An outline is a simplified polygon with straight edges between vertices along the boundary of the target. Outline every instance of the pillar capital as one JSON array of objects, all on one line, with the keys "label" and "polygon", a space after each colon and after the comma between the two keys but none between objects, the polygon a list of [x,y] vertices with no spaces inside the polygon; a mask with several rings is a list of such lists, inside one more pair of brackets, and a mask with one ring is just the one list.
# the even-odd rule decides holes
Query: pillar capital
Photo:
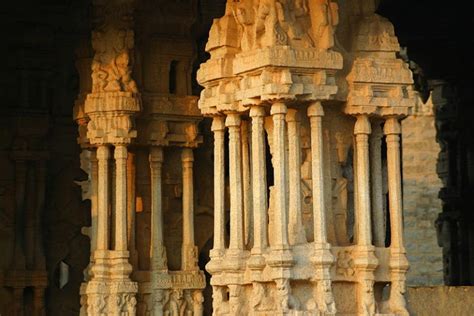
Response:
[{"label": "pillar capital", "polygon": [[114,157],[116,159],[127,159],[128,153],[127,147],[125,145],[121,144],[117,144],[116,146],[115,144]]},{"label": "pillar capital", "polygon": [[371,134],[371,126],[370,121],[367,115],[359,115],[358,114],[357,119],[354,129],[354,134],[364,134],[368,135]]},{"label": "pillar capital", "polygon": [[192,162],[194,161],[193,150],[190,148],[183,148],[181,155],[181,158],[182,162]]},{"label": "pillar capital", "polygon": [[163,150],[164,149],[160,146],[151,146],[150,150],[149,161],[151,163],[162,163],[164,159]]},{"label": "pillar capital", "polygon": [[300,122],[301,120],[299,112],[297,109],[288,109],[286,116],[287,123],[288,122]]},{"label": "pillar capital", "polygon": [[318,102],[314,102],[308,107],[307,114],[309,117],[320,116],[318,117],[324,116],[324,111],[321,102],[317,101]]},{"label": "pillar capital", "polygon": [[390,117],[386,119],[384,126],[384,131],[385,135],[393,135],[393,134],[397,135],[401,134],[401,125],[397,117]]},{"label": "pillar capital", "polygon": [[260,106],[252,106],[249,113],[250,117],[264,117],[266,116],[266,112],[264,107]]},{"label": "pillar capital", "polygon": [[240,127],[241,121],[240,114],[236,113],[231,113],[229,114],[228,114],[225,120],[225,126],[230,127]]},{"label": "pillar capital", "polygon": [[214,116],[213,119],[211,127],[211,129],[213,132],[217,131],[221,131],[225,130],[225,117],[223,116]]},{"label": "pillar capital", "polygon": [[97,147],[97,152],[96,156],[98,160],[105,160],[110,158],[110,151],[108,146],[106,145],[101,145]]},{"label": "pillar capital", "polygon": [[282,114],[286,114],[288,110],[286,104],[280,101],[273,103],[271,107],[271,110],[270,114],[273,115]]}]

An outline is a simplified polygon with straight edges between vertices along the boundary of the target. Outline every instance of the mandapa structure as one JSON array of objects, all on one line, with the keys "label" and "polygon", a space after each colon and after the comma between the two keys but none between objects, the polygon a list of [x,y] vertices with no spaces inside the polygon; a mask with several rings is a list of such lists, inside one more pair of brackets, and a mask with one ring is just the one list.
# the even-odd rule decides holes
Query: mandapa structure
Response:
[{"label": "mandapa structure", "polygon": [[[357,1],[346,3],[340,15],[338,3],[326,0],[294,1],[255,0],[251,1],[227,1],[225,16],[214,21],[206,48],[212,57],[199,69],[198,82],[204,86],[199,103],[202,114],[213,117],[214,147],[214,243],[207,269],[212,275],[214,315],[324,315],[347,314],[370,315],[408,315],[405,300],[405,280],[408,264],[403,243],[400,149],[400,119],[408,115],[417,102],[411,73],[407,64],[395,55],[400,49],[392,24],[375,13],[374,1]],[[230,207],[230,233],[228,244],[225,238],[225,170],[229,173]],[[347,42],[335,44],[335,31],[338,24]],[[228,136],[228,165],[224,160],[226,132]],[[348,20],[341,23],[339,15]]]},{"label": "mandapa structure", "polygon": [[[79,126],[79,144],[89,153],[92,226],[87,229],[91,242],[91,257],[81,289],[81,315],[189,315],[202,315],[202,290],[205,286],[205,279],[197,264],[198,254],[194,236],[193,150],[202,142],[197,126],[201,118],[197,108],[197,98],[191,95],[191,70],[194,47],[187,42],[184,34],[177,48],[164,45],[166,35],[157,36],[153,31],[164,25],[136,24],[147,31],[141,33],[143,40],[163,45],[151,45],[151,50],[144,53],[141,66],[146,73],[142,79],[145,89],[140,93],[131,74],[133,65],[135,42],[133,1],[94,1],[95,26],[92,36],[93,59],[84,58],[78,66],[89,63],[92,81],[87,83],[88,67],[77,67],[85,83],[75,106],[75,118]],[[178,269],[170,270],[167,254],[172,251],[165,246],[163,217],[164,207],[169,212],[174,205],[163,205],[163,164],[174,173],[181,171],[181,181],[175,181],[173,186],[180,198],[182,211],[179,219],[182,223],[181,250],[181,263]],[[135,218],[143,209],[143,204],[149,208],[149,218]],[[143,166],[148,167],[148,180],[143,184]],[[168,76],[172,66],[180,77],[172,78]],[[192,8],[189,4],[177,5],[174,9]],[[136,196],[145,191],[146,202]],[[188,24],[192,22],[192,10],[182,12],[190,15]],[[179,240],[171,239],[171,250]],[[147,247],[139,247],[140,242],[146,242]]]}]

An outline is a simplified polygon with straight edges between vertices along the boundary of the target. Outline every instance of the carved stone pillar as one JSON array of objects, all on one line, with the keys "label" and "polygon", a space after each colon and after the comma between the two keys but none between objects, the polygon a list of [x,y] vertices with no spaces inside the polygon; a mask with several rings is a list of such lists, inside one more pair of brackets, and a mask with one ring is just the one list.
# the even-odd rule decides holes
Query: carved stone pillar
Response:
[{"label": "carved stone pillar", "polygon": [[98,170],[97,187],[98,192],[97,214],[97,243],[96,250],[107,250],[109,245],[108,238],[109,234],[108,230],[109,226],[108,220],[109,196],[109,166],[108,161],[110,154],[110,148],[106,145],[100,145],[97,149]]},{"label": "carved stone pillar", "polygon": [[287,184],[286,163],[285,120],[285,116],[287,112],[286,104],[277,102],[272,105],[271,112],[274,126],[273,127],[274,165],[275,193],[276,191],[274,217],[275,226],[274,235],[274,244],[272,248],[279,251],[289,249],[288,236],[288,211]]},{"label": "carved stone pillar", "polygon": [[308,107],[308,115],[310,119],[311,137],[312,181],[313,207],[314,231],[314,243],[315,247],[313,255],[311,259],[316,270],[315,276],[312,281],[316,283],[316,291],[315,296],[318,309],[321,313],[336,314],[336,309],[331,287],[331,279],[329,270],[334,260],[330,250],[330,246],[327,240],[327,229],[326,224],[324,184],[323,145],[323,139],[322,118],[324,115],[324,111],[320,102],[315,102]]},{"label": "carved stone pillar", "polygon": [[251,252],[252,256],[249,264],[254,267],[264,268],[264,259],[262,254],[268,246],[267,227],[268,220],[267,217],[267,196],[266,165],[264,121],[265,113],[265,108],[258,106],[253,106],[250,111],[250,115],[252,119],[252,179],[253,201],[254,231],[254,244]]},{"label": "carved stone pillar", "polygon": [[127,203],[127,158],[128,154],[127,147],[123,143],[115,146],[114,156],[116,165],[115,196],[116,200],[115,207],[115,250],[120,251],[128,251],[127,242],[127,209],[126,211]]},{"label": "carved stone pillar", "polygon": [[364,115],[360,115],[357,119],[354,132],[356,138],[357,156],[357,176],[356,183],[358,192],[357,201],[358,199],[357,219],[357,231],[358,235],[357,237],[358,245],[364,246],[368,246],[372,244],[371,232],[370,209],[370,188],[369,184],[370,182],[369,153],[369,144],[368,140],[371,133],[371,126],[368,117]]},{"label": "carved stone pillar", "polygon": [[128,247],[130,254],[130,262],[132,266],[137,267],[138,263],[138,253],[136,247],[136,234],[135,230],[136,224],[135,218],[136,212],[136,187],[135,183],[136,179],[136,166],[135,153],[128,152],[127,165],[127,235]]},{"label": "carved stone pillar", "polygon": [[388,181],[389,195],[389,207],[391,231],[390,260],[390,266],[392,282],[389,303],[390,311],[399,315],[408,315],[405,300],[403,296],[406,290],[405,284],[406,274],[409,267],[403,242],[402,197],[401,184],[400,144],[401,127],[397,117],[390,117],[385,121],[384,132],[386,136],[387,148]]},{"label": "carved stone pillar", "polygon": [[91,188],[90,186],[91,194],[91,229],[90,233],[91,247],[91,255],[97,249],[98,219],[98,165],[97,152],[95,148],[91,150],[90,160],[91,166],[91,173],[90,177],[91,181]]},{"label": "carved stone pillar", "polygon": [[225,123],[229,130],[229,162],[230,194],[230,235],[229,250],[231,255],[239,255],[243,249],[244,244],[243,235],[243,216],[242,193],[241,151],[240,134],[240,130],[241,120],[239,114],[232,113],[227,115]]},{"label": "carved stone pillar", "polygon": [[385,247],[385,236],[386,226],[385,221],[386,217],[383,200],[383,185],[382,181],[383,177],[382,172],[382,153],[381,144],[383,135],[381,125],[379,121],[377,121],[372,123],[372,132],[370,136],[370,153],[371,193],[372,219],[372,224],[373,242],[376,247]]},{"label": "carved stone pillar", "polygon": [[[225,127],[224,116],[214,116],[211,128],[214,134],[214,241],[213,248],[210,253],[211,261],[223,256],[225,248],[225,180],[224,149]],[[212,270],[211,265],[207,268]]]},{"label": "carved stone pillar", "polygon": [[150,256],[151,260],[150,267],[150,271],[167,271],[167,265],[166,250],[164,246],[163,235],[162,185],[162,175],[163,153],[162,147],[158,146],[151,146],[149,157],[151,180],[151,239]]},{"label": "carved stone pillar", "polygon": [[251,170],[251,164],[249,146],[249,132],[248,121],[242,121],[241,128],[242,159],[242,175],[243,203],[244,225],[244,244],[248,245],[252,238],[253,233],[251,229],[252,219],[251,221],[252,212],[252,194],[251,183],[252,181],[250,172]]},{"label": "carved stone pillar", "polygon": [[197,247],[195,246],[194,235],[194,199],[193,176],[193,164],[194,160],[193,151],[191,148],[183,148],[181,157],[182,161],[183,187],[183,234],[182,257],[182,270],[187,271],[198,270],[197,262],[198,258]]},{"label": "carved stone pillar", "polygon": [[[251,251],[251,256],[247,264],[252,272],[251,277],[253,281],[252,291],[256,299],[264,293],[264,285],[258,282],[263,278],[261,272],[265,266],[265,259],[263,255],[268,246],[267,227],[268,229],[267,204],[266,155],[264,123],[265,114],[265,108],[258,106],[252,106],[249,113],[251,118],[252,130],[251,135],[252,153],[251,157],[252,163],[253,223],[254,233],[253,231],[254,242]],[[253,305],[255,312],[258,306]]]},{"label": "carved stone pillar", "polygon": [[301,167],[300,118],[297,109],[289,109],[286,118],[288,126],[289,165],[289,218],[288,225],[289,242],[291,245],[300,244],[306,242],[305,233],[302,222],[302,204],[301,181]]},{"label": "carved stone pillar", "polygon": [[391,244],[390,248],[398,251],[404,250],[403,241],[402,201],[400,161],[400,141],[401,127],[397,117],[391,117],[386,120],[384,127],[384,132],[386,136],[387,149],[388,180],[390,213],[391,225]]},{"label": "carved stone pillar", "polygon": [[354,182],[357,187],[355,199],[357,200],[356,209],[356,236],[357,244],[354,262],[358,277],[359,282],[358,289],[358,312],[362,315],[375,315],[375,299],[373,290],[374,282],[374,271],[377,266],[377,259],[375,256],[375,249],[372,245],[371,230],[370,188],[370,174],[369,151],[369,137],[371,133],[371,125],[367,115],[359,115],[354,128],[356,152],[356,161],[357,177]]},{"label": "carved stone pillar", "polygon": [[271,254],[268,259],[268,263],[272,268],[272,277],[276,284],[277,289],[276,300],[280,303],[276,306],[278,312],[287,312],[290,308],[291,288],[289,280],[291,274],[290,270],[294,263],[288,240],[288,199],[287,194],[288,186],[287,172],[286,130],[285,117],[287,112],[287,108],[285,104],[281,102],[274,102],[271,107],[271,112],[273,124],[273,156],[274,178],[275,200],[273,213],[274,219],[274,235],[273,242],[271,246]]}]

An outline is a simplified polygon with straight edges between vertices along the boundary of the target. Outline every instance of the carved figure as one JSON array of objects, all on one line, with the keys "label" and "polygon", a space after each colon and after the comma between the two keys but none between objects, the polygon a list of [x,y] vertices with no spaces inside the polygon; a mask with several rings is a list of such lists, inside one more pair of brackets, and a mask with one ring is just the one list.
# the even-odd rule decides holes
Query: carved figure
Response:
[{"label": "carved figure", "polygon": [[126,309],[128,316],[135,315],[136,313],[137,300],[136,299],[134,295],[129,295],[128,293],[125,298],[126,305]]},{"label": "carved figure", "polygon": [[242,286],[233,284],[229,286],[229,310],[232,315],[241,315],[243,310],[243,306],[242,297],[241,292],[242,294]]},{"label": "carved figure", "polygon": [[266,288],[265,284],[263,284],[259,282],[254,282],[253,284],[252,291],[252,295],[251,304],[254,311],[267,311],[271,310],[274,305],[274,303],[267,291]]},{"label": "carved figure", "polygon": [[163,316],[163,308],[169,298],[169,293],[167,296],[167,291],[161,290],[154,290],[153,293],[153,300],[152,304],[153,308],[153,316]]},{"label": "carved figure", "polygon": [[87,313],[90,315],[102,315],[105,313],[105,309],[106,305],[105,297],[101,295],[89,295],[88,298],[88,306]]},{"label": "carved figure", "polygon": [[329,0],[313,0],[308,3],[311,19],[311,28],[310,35],[316,46],[321,49],[331,49],[334,45],[334,36],[335,28],[339,22],[338,11],[338,4]]},{"label": "carved figure", "polygon": [[165,316],[181,316],[180,311],[181,313],[181,308],[183,304],[183,290],[179,289],[172,289],[168,305],[164,313]]},{"label": "carved figure", "polygon": [[353,209],[349,207],[350,194],[349,190],[353,192],[353,187],[352,183],[353,179],[352,170],[352,158],[349,151],[348,154],[346,143],[345,145],[343,134],[339,132],[336,132],[335,137],[335,144],[337,163],[333,170],[332,182],[333,180],[332,193],[333,203],[336,226],[336,237],[339,244],[344,245],[348,244],[352,236],[352,232],[350,228],[351,224],[350,220],[353,215]]},{"label": "carved figure", "polygon": [[336,308],[334,299],[331,286],[331,281],[329,280],[322,280],[318,282],[317,289],[317,293],[318,309],[323,315],[326,314],[335,314],[336,312]]},{"label": "carved figure", "polygon": [[350,252],[346,250],[341,250],[343,251],[339,251],[337,258],[336,267],[336,272],[338,275],[342,275],[347,277],[349,276],[353,276],[355,273],[353,260]]},{"label": "carved figure", "polygon": [[193,306],[193,310],[194,316],[203,316],[203,306],[204,298],[201,290],[194,290],[192,296]]},{"label": "carved figure", "polygon": [[289,279],[276,279],[276,300],[278,303],[277,310],[285,312],[291,309],[298,309],[300,304],[299,303],[294,296],[291,295],[291,288],[290,284]]},{"label": "carved figure", "polygon": [[[132,9],[125,4],[119,7],[111,5],[104,10],[101,23],[92,34],[92,46],[95,52],[92,64],[92,93],[105,92],[128,92],[137,93],[138,91],[135,81],[131,78],[131,66],[130,53],[134,45],[134,34],[130,20],[130,11]],[[117,23],[114,19],[116,17],[121,17],[121,23]]]},{"label": "carved figure", "polygon": [[361,312],[360,310],[361,315],[374,315],[375,313],[375,302],[373,289],[374,283],[374,281],[370,280],[363,280],[360,286],[362,287],[361,290],[361,296],[359,299],[361,300],[360,304],[361,308]]},{"label": "carved figure", "polygon": [[224,300],[225,295],[224,291],[225,293],[224,287],[218,286],[213,286],[213,291],[212,296],[213,302],[212,300],[213,306],[213,310],[216,315],[220,315],[229,313],[229,308],[228,304],[229,303]]}]

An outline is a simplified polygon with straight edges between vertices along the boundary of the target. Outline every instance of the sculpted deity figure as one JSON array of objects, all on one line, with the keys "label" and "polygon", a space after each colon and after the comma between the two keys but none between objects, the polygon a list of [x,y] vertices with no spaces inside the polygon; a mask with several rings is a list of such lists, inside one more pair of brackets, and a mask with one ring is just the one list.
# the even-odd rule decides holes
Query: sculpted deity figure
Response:
[{"label": "sculpted deity figure", "polygon": [[373,290],[374,282],[373,280],[363,280],[361,285],[362,287],[362,291],[360,299],[362,304],[361,305],[362,310],[360,311],[362,316],[363,315],[367,315],[367,316],[376,314],[375,313],[375,303],[374,294]]},{"label": "sculpted deity figure", "polygon": [[171,293],[170,298],[168,305],[168,308],[165,310],[164,315],[167,316],[181,316],[180,311],[181,311],[181,307],[183,304],[183,291],[179,289],[173,289]]},{"label": "sculpted deity figure", "polygon": [[224,288],[219,286],[213,286],[213,290],[212,297],[213,308],[215,315],[219,315],[228,313],[228,305],[224,300]]},{"label": "sculpted deity figure", "polygon": [[254,11],[255,11],[254,5],[249,1],[245,1],[243,2],[239,2],[234,4],[232,8],[232,13],[235,19],[240,27],[242,32],[241,41],[241,49],[245,51],[255,48],[255,31],[253,26],[255,21]]},{"label": "sculpted deity figure", "polygon": [[124,16],[124,25],[117,25],[107,22],[108,18],[104,17],[105,22],[92,33],[92,46],[95,52],[92,64],[92,93],[103,92],[116,92],[120,91],[137,93],[138,91],[135,81],[131,78],[131,66],[130,53],[134,45],[134,34],[133,30],[127,28],[132,26],[127,23],[125,16],[127,15],[126,8],[121,8],[125,11],[121,13]]},{"label": "sculpted deity figure", "polygon": [[163,308],[168,298],[165,290],[158,289],[153,291],[153,316],[163,316]]},{"label": "sculpted deity figure", "polygon": [[193,306],[193,310],[194,316],[203,316],[203,306],[204,298],[201,290],[194,290],[192,296]]},{"label": "sculpted deity figure", "polygon": [[318,303],[318,309],[323,315],[330,314],[335,314],[336,312],[336,307],[331,287],[331,281],[329,280],[321,280],[318,284],[318,297],[317,295]]},{"label": "sculpted deity figure", "polygon": [[276,285],[276,298],[277,296],[276,302],[278,302],[277,310],[283,312],[287,311],[291,308],[292,309],[298,309],[300,304],[296,299],[291,293],[291,288],[289,279],[275,279]]},{"label": "sculpted deity figure", "polygon": [[334,169],[332,190],[333,201],[336,226],[336,236],[337,240],[340,245],[348,245],[353,237],[354,212],[353,201],[352,197],[353,193],[353,179],[352,156],[352,148],[348,150],[342,133],[336,132],[335,137],[335,141],[337,164]]},{"label": "sculpted deity figure", "polygon": [[230,313],[233,315],[241,315],[246,313],[243,313],[242,290],[242,286],[233,284],[229,286],[229,305]]},{"label": "sculpted deity figure", "polygon": [[308,3],[311,19],[311,37],[317,48],[324,49],[331,49],[334,45],[334,35],[335,29],[339,22],[338,11],[338,7],[337,3],[330,0],[313,0]]},{"label": "sculpted deity figure", "polygon": [[137,300],[136,299],[134,295],[127,295],[125,299],[126,305],[126,311],[128,315],[128,316],[135,315],[136,313]]},{"label": "sculpted deity figure", "polygon": [[105,311],[106,304],[105,297],[101,295],[89,295],[88,300],[88,308],[87,313],[90,315],[100,315],[98,316],[104,315]]},{"label": "sculpted deity figure", "polygon": [[253,284],[252,291],[252,295],[251,304],[253,308],[254,311],[267,311],[271,310],[274,304],[272,303],[274,303],[271,297],[268,293],[265,285],[259,282],[254,282]]}]

